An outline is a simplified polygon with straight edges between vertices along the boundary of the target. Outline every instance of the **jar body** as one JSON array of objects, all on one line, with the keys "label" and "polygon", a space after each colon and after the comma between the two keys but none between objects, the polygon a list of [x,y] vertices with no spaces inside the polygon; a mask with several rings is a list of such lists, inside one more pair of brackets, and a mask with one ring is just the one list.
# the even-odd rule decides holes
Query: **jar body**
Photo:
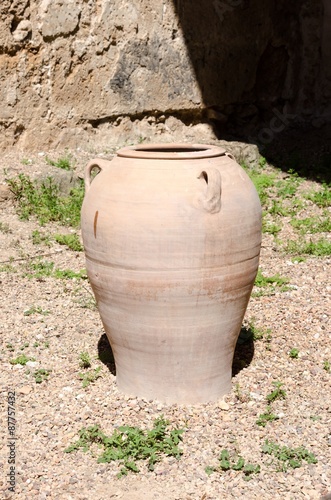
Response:
[{"label": "jar body", "polygon": [[[236,162],[219,148],[203,145],[149,145],[122,149],[110,163],[103,160],[92,160],[87,169],[87,189],[82,208],[82,230],[88,276],[96,298],[101,318],[114,355],[118,388],[129,395],[178,403],[200,403],[217,400],[230,390],[232,362],[236,343],[257,271],[261,241],[261,207],[255,188],[246,174]],[[91,183],[90,174],[95,165],[102,170]]]}]

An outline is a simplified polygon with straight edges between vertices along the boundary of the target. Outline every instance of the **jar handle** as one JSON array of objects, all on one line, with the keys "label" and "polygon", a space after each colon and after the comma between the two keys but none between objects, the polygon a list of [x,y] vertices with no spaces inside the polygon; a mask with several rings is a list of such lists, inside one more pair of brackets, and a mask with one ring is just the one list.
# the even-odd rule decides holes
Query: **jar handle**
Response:
[{"label": "jar handle", "polygon": [[217,169],[213,168],[207,168],[201,172],[198,178],[203,180],[207,185],[207,190],[204,194],[200,195],[200,202],[204,210],[210,213],[218,213],[221,208],[221,174]]},{"label": "jar handle", "polygon": [[109,161],[110,160],[96,159],[92,159],[87,165],[85,169],[84,179],[85,189],[85,193],[87,193],[90,188],[92,180],[91,176],[93,168],[97,168],[98,170],[97,176],[104,168],[106,168]]}]

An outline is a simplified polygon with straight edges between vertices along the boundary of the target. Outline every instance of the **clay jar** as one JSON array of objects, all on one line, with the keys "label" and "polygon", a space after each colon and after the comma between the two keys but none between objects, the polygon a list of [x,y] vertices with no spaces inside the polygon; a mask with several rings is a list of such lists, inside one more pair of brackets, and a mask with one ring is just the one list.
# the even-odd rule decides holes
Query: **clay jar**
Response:
[{"label": "clay jar", "polygon": [[[235,347],[258,267],[261,239],[261,207],[257,193],[251,181],[232,156],[219,147],[207,145],[167,144],[151,144],[122,148],[111,162],[96,158],[87,165],[85,176],[86,193],[82,208],[82,230],[88,276],[97,301],[99,312],[114,355],[118,389],[129,395],[173,403],[193,404],[214,401],[230,391],[232,362]],[[95,168],[101,172],[92,180],[91,174]]]}]

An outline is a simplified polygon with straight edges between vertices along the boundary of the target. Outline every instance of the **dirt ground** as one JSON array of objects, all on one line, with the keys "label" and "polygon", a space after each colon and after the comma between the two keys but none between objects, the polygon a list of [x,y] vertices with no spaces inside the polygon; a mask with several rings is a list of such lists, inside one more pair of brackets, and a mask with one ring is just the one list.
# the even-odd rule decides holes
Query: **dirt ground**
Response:
[{"label": "dirt ground", "polygon": [[[2,156],[0,166],[0,228],[1,256],[0,268],[1,310],[1,460],[0,497],[24,500],[106,500],[110,499],[137,500],[169,500],[286,499],[290,500],[330,498],[331,490],[331,373],[327,368],[331,358],[330,312],[331,308],[330,257],[307,256],[301,261],[285,253],[272,234],[264,233],[260,265],[265,276],[279,275],[288,279],[289,287],[284,291],[277,287],[269,293],[259,294],[255,286],[244,321],[266,332],[261,339],[240,344],[236,352],[232,390],[223,400],[216,403],[191,406],[169,405],[126,396],[118,391],[112,362],[102,362],[99,357],[107,342],[88,282],[80,278],[61,279],[50,276],[28,277],[27,267],[39,258],[54,265],[56,269],[69,269],[77,273],[85,267],[84,252],[71,250],[51,239],[55,233],[80,235],[80,231],[53,223],[41,227],[33,217],[26,221],[20,220],[15,203],[7,189],[5,179],[23,172],[33,177],[55,172],[45,159],[62,156],[60,152],[21,153],[10,152]],[[109,435],[122,424],[149,428],[160,414],[169,420],[172,427],[184,428],[181,458],[164,457],[151,472],[144,463],[139,463],[140,472],[117,478],[119,463],[97,463],[98,450],[64,453],[65,448],[78,438],[79,429],[97,424]],[[279,471],[279,462],[261,451],[266,440],[291,448],[304,447],[316,457],[317,463],[303,462],[300,467]],[[208,475],[205,467],[217,467],[219,454],[226,449],[235,457],[242,456],[246,462],[260,465],[260,472],[247,477],[242,470],[217,471]],[[274,390],[276,382],[282,382],[287,397],[275,399],[271,411],[278,417],[263,427],[255,424],[260,415],[266,412],[267,404],[266,396]],[[88,351],[92,361],[91,369],[100,368],[100,377],[84,388],[79,374],[85,371],[79,365],[79,354]],[[81,175],[88,160],[103,152],[71,151],[76,174]],[[15,493],[10,491],[10,445],[14,440],[15,444]],[[285,241],[294,235],[289,217],[284,216],[278,239]],[[7,410],[9,406],[15,410],[15,440],[8,431]],[[319,189],[321,184],[314,180],[304,180],[299,190]],[[299,217],[320,213],[308,201]],[[31,359],[26,365],[9,363],[23,353]],[[46,370],[50,374],[39,384],[36,375],[37,370]],[[31,236],[36,230],[42,235],[38,244]],[[298,350],[298,357],[288,355],[293,348]],[[277,171],[276,176],[283,178],[285,172]]]}]

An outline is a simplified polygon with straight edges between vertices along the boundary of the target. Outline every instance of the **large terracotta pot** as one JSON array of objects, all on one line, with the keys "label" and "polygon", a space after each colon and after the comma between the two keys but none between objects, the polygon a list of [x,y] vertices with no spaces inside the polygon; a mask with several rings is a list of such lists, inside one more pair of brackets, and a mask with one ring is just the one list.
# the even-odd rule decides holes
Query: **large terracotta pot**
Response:
[{"label": "large terracotta pot", "polygon": [[[87,166],[85,176],[86,193],[82,209],[82,230],[88,276],[96,298],[102,321],[114,354],[118,388],[126,394],[169,402],[186,403],[199,403],[217,400],[231,389],[231,369],[235,347],[258,267],[261,238],[261,207],[257,193],[251,181],[232,156],[219,147],[206,145],[156,144],[122,148],[111,162],[100,159],[92,160]],[[91,173],[95,167],[101,172],[92,180]]]}]

